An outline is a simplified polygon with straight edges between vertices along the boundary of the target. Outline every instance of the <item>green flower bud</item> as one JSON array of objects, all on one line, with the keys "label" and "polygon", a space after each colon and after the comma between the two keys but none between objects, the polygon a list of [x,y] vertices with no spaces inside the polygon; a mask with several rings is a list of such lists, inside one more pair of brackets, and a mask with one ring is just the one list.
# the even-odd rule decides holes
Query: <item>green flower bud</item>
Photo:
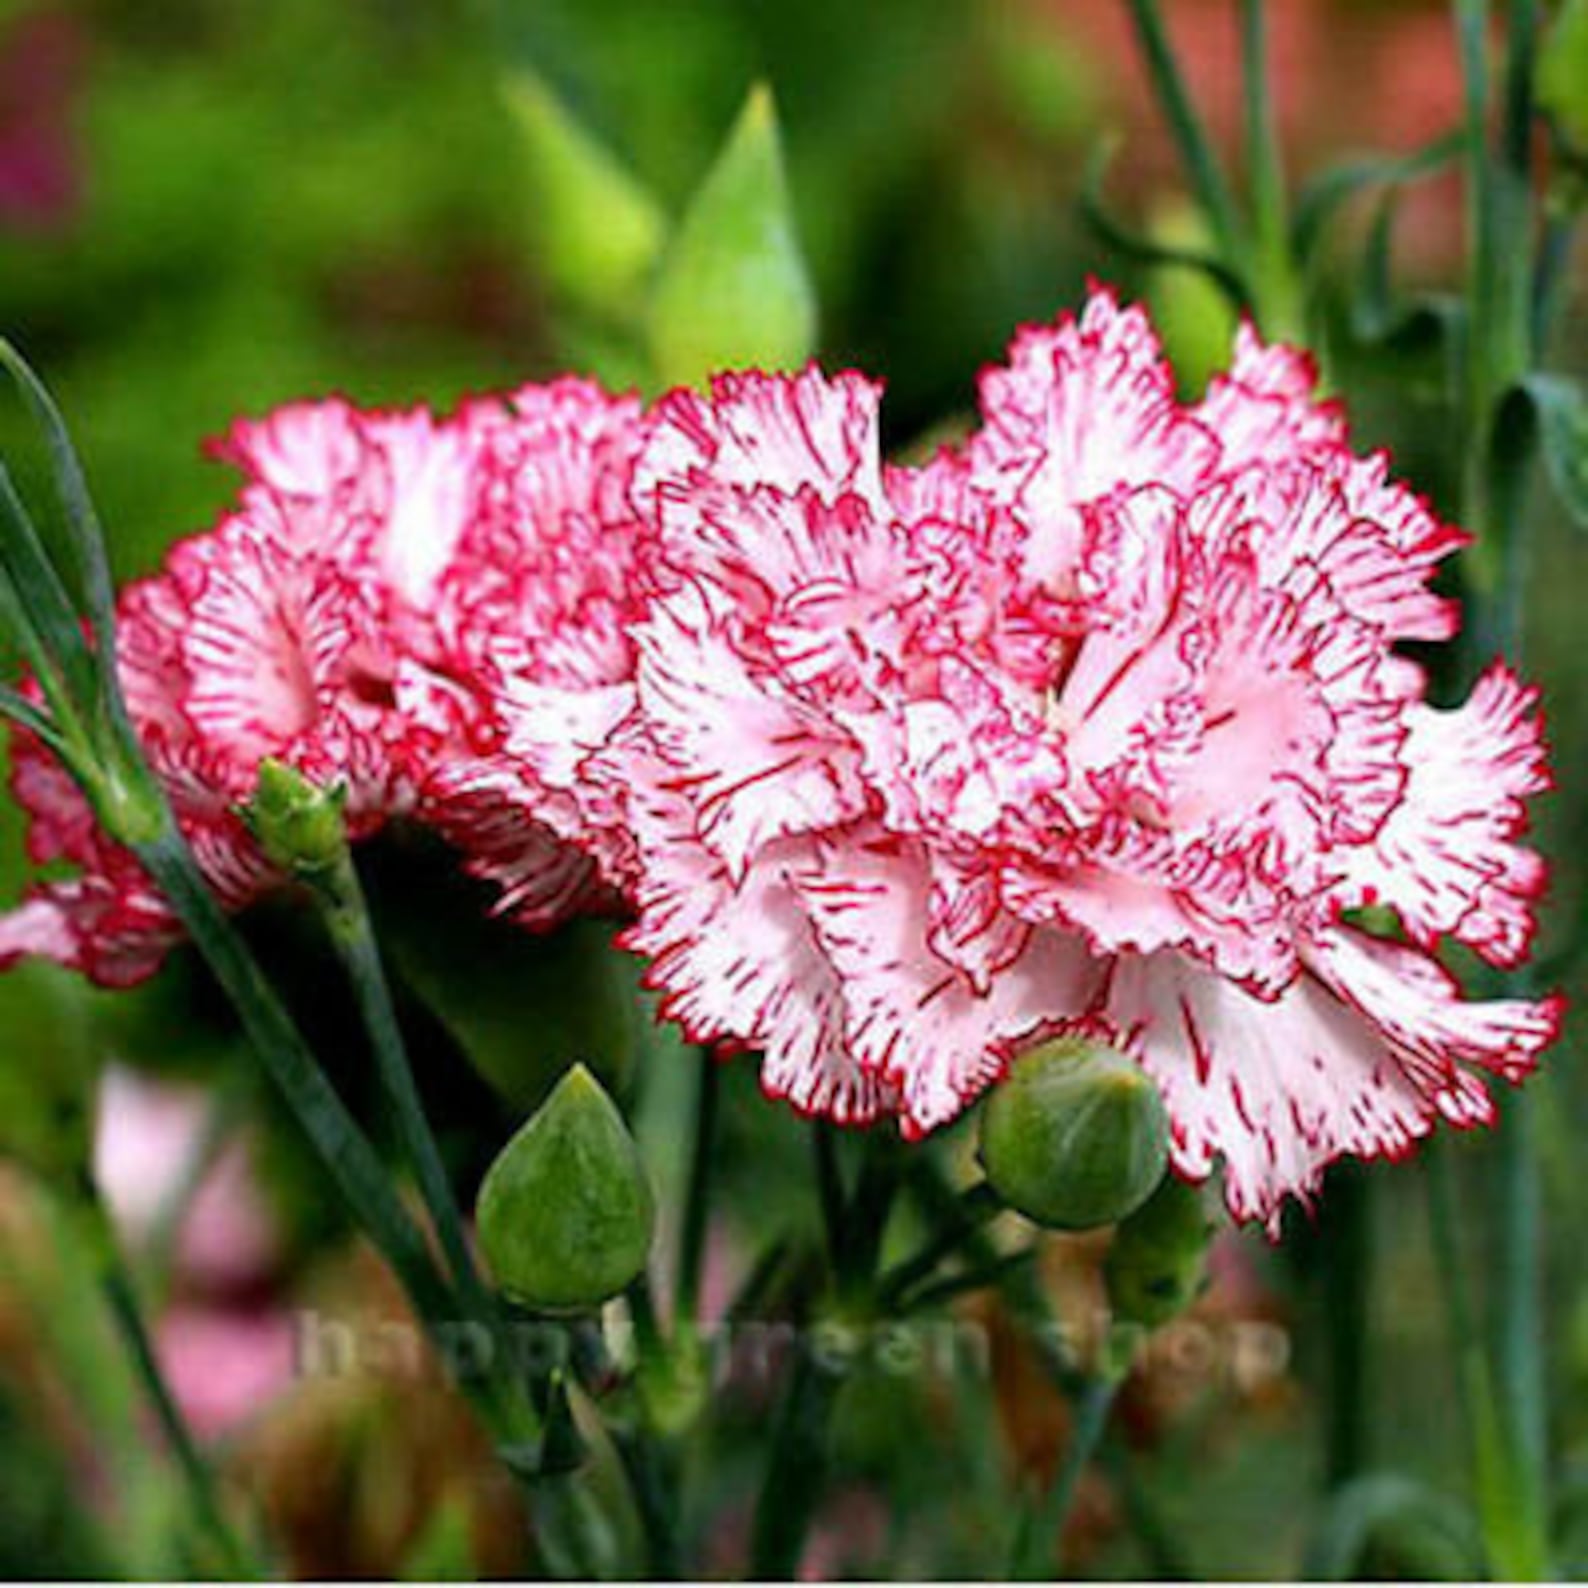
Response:
[{"label": "green flower bud", "polygon": [[752,90],[724,148],[684,214],[660,266],[649,313],[650,343],[657,373],[668,384],[699,383],[716,370],[752,365],[775,371],[796,368],[813,354],[816,334],[816,302],[796,233],[773,100],[765,86]]},{"label": "green flower bud", "polygon": [[268,757],[259,765],[255,793],[244,811],[245,819],[269,862],[304,879],[332,870],[346,854],[347,842],[344,814],[346,786],[323,788],[289,765]]},{"label": "green flower bud", "polygon": [[583,1064],[570,1068],[546,1101],[505,1147],[487,1174],[477,1204],[478,1233],[482,1252],[502,1292],[518,1304],[545,1312],[590,1310],[622,1291],[644,1268],[652,1236],[653,1200],[638,1150],[616,1106]]},{"label": "green flower bud", "polygon": [[1185,1310],[1202,1290],[1205,1279],[1206,1257],[1214,1226],[1206,1216],[1199,1191],[1170,1176],[1138,1211],[1121,1223],[1105,1260],[1104,1273],[1115,1322],[1157,1328]]},{"label": "green flower bud", "polygon": [[1539,105],[1547,114],[1557,136],[1575,162],[1588,162],[1588,0],[1564,0],[1554,19],[1538,57],[1537,94]]},{"label": "green flower bud", "polygon": [[981,1160],[992,1188],[1005,1203],[1040,1225],[1077,1231],[1113,1223],[1127,1216],[1150,1196],[1164,1174],[1167,1158],[1167,1120],[1152,1080],[1124,1054],[1087,1039],[1067,1038],[1044,1045],[1017,1060],[1006,1079],[990,1096],[981,1114]]}]

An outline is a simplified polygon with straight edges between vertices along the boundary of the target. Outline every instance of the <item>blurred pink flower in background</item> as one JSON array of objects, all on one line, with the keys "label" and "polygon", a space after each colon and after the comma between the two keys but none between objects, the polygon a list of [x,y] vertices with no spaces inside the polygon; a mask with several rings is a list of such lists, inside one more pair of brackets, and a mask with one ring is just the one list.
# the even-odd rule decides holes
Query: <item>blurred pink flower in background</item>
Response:
[{"label": "blurred pink flower in background", "polygon": [[18,11],[0,29],[0,227],[33,232],[60,230],[74,218],[82,198],[84,172],[73,126],[74,111],[86,79],[86,38],[79,20],[60,8],[40,8]]},{"label": "blurred pink flower in background", "polygon": [[[159,1360],[184,1415],[201,1438],[216,1437],[239,1428],[285,1392],[294,1379],[293,1318],[274,1286],[283,1258],[282,1234],[254,1173],[248,1141],[236,1136],[211,1149],[213,1094],[201,1087],[155,1078],[113,1064],[102,1081],[94,1161],[94,1176],[124,1239],[135,1249],[156,1238],[181,1197],[171,1253],[171,1301],[154,1329]],[[184,1185],[208,1152],[195,1186]]]},{"label": "blurred pink flower in background", "polygon": [[239,1307],[180,1304],[172,1308],[158,1325],[156,1346],[162,1370],[190,1426],[200,1438],[217,1438],[240,1430],[283,1395],[295,1382],[295,1327],[289,1310],[278,1306]]},{"label": "blurred pink flower in background", "polygon": [[[101,1085],[94,1163],[95,1179],[122,1234],[135,1248],[148,1242],[194,1164],[209,1129],[212,1094],[203,1088],[150,1077],[119,1065],[110,1066]],[[280,1232],[253,1173],[247,1142],[235,1138],[222,1145],[204,1171],[180,1219],[173,1254],[174,1276],[180,1285],[210,1294],[255,1290],[274,1275],[283,1253]]]}]

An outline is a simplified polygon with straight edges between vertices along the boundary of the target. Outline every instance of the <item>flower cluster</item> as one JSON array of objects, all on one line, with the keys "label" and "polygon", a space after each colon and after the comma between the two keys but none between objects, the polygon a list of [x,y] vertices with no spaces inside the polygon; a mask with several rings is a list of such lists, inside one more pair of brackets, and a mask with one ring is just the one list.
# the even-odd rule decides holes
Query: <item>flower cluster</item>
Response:
[{"label": "flower cluster", "polygon": [[[847,1123],[894,1116],[913,1135],[950,1121],[1028,1045],[1069,1031],[1100,1035],[1137,1059],[1163,1092],[1179,1172],[1201,1179],[1222,1159],[1231,1211],[1271,1221],[1338,1156],[1400,1154],[1441,1118],[1468,1126],[1492,1114],[1485,1075],[1520,1079],[1556,1031],[1557,1002],[1468,1002],[1434,953],[1449,939],[1503,968],[1525,957],[1544,868],[1517,839],[1546,773],[1533,691],[1497,665],[1457,710],[1435,710],[1400,642],[1450,638],[1458,616],[1428,581],[1463,538],[1389,475],[1384,458],[1358,456],[1303,356],[1241,333],[1231,370],[1196,404],[1180,402],[1146,316],[1096,291],[1080,317],[1019,334],[1007,365],[982,377],[980,429],[916,468],[883,463],[877,386],[857,374],[727,375],[643,409],[572,380],[467,407],[451,421],[307,405],[232,431],[222,449],[248,477],[238,513],[124,597],[120,666],[135,719],[217,892],[239,906],[273,881],[232,812],[264,754],[346,781],[356,831],[402,815],[442,831],[528,925],[549,926],[575,908],[623,905],[664,1007],[699,1042],[758,1050],[767,1091]],[[0,952],[31,947],[116,981],[145,972],[172,934],[169,916],[36,749],[21,744],[17,780],[38,855],[79,866],[0,925]],[[1368,906],[1396,932],[1363,928]]]},{"label": "flower cluster", "polygon": [[[398,817],[428,824],[457,845],[472,870],[501,882],[504,906],[533,926],[612,901],[624,845],[602,839],[601,815],[568,790],[566,736],[607,688],[623,692],[632,673],[627,629],[638,615],[634,561],[639,543],[621,509],[643,430],[640,405],[574,379],[466,404],[456,415],[362,412],[339,399],[288,406],[260,422],[240,421],[212,449],[245,476],[237,507],[211,532],[180,542],[158,574],[130,586],[119,601],[117,667],[131,718],[207,879],[228,908],[241,909],[286,880],[263,856],[240,813],[266,756],[346,789],[349,832],[359,839]],[[0,925],[0,957],[42,953],[109,985],[129,985],[153,972],[181,928],[132,855],[103,836],[66,774],[34,739],[15,738],[13,790],[30,817],[29,851],[36,864],[66,862],[75,874],[45,883]],[[504,735],[496,700],[535,705],[526,727]]]}]

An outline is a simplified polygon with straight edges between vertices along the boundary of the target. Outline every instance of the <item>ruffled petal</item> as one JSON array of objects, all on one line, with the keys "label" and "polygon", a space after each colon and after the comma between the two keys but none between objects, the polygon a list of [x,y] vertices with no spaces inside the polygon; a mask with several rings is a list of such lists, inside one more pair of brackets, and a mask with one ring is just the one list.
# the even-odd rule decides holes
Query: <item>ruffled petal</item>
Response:
[{"label": "ruffled petal", "polygon": [[1204,478],[1219,460],[1219,444],[1204,424],[1177,404],[1170,372],[1149,321],[1140,307],[1122,307],[1111,291],[1096,290],[1078,320],[1067,316],[1051,327],[1026,327],[1015,337],[1006,367],[986,371],[979,386],[984,425],[969,444],[977,483],[1018,510],[1030,529],[1024,572],[1036,582],[1062,591],[1074,575],[1080,551],[1082,506],[1120,490],[1158,482],[1181,490]]},{"label": "ruffled petal", "polygon": [[646,861],[639,890],[639,918],[624,938],[627,946],[649,956],[646,983],[663,991],[662,1008],[695,1042],[762,1049],[762,1087],[803,1111],[847,1123],[864,1123],[894,1110],[893,1088],[860,1067],[847,1044],[842,986],[816,935],[794,878],[812,864],[814,839],[788,838],[763,847],[741,877],[733,878],[719,858],[695,838],[689,805],[668,790],[663,768],[645,765],[643,749],[629,760],[636,832]]},{"label": "ruffled petal", "polygon": [[878,421],[881,386],[853,372],[827,377],[814,364],[794,377],[753,372],[722,374],[712,379],[709,397],[684,388],[668,394],[656,405],[653,429],[635,474],[635,499],[648,508],[662,485],[684,486],[694,482],[727,489],[761,488],[792,497],[808,486],[830,504],[846,494],[857,494],[875,511],[882,511],[881,462]]},{"label": "ruffled petal", "polygon": [[1547,879],[1542,857],[1514,841],[1527,825],[1526,800],[1550,786],[1536,692],[1501,663],[1482,676],[1465,704],[1448,712],[1417,703],[1406,710],[1407,735],[1401,757],[1406,771],[1404,794],[1369,843],[1353,848],[1345,855],[1346,877],[1337,898],[1347,905],[1393,905],[1413,939],[1426,945],[1449,933],[1498,966],[1516,965],[1527,955],[1535,925],[1534,907]]},{"label": "ruffled petal", "polygon": [[815,867],[797,879],[823,949],[841,979],[848,1046],[861,1066],[898,1091],[905,1130],[920,1135],[951,1120],[1005,1069],[1015,1050],[1080,1019],[1102,969],[1078,937],[1053,931],[1034,932],[980,993],[969,976],[933,950],[932,879],[925,853],[916,845],[879,835],[861,842],[858,835],[824,844]]},{"label": "ruffled petal", "polygon": [[1284,1199],[1315,1193],[1327,1165],[1342,1155],[1400,1157],[1442,1117],[1460,1127],[1486,1122],[1493,1110],[1481,1078],[1455,1060],[1514,1075],[1551,1039],[1558,1014],[1552,1005],[1462,1004],[1453,985],[1429,962],[1383,956],[1381,947],[1335,938],[1316,950],[1315,973],[1300,976],[1276,1000],[1261,1000],[1180,954],[1119,957],[1098,1007],[1104,1028],[1136,1055],[1161,1089],[1172,1125],[1174,1163],[1179,1173],[1201,1180],[1223,1159],[1225,1199],[1237,1219],[1262,1219],[1276,1233]]},{"label": "ruffled petal", "polygon": [[725,861],[732,873],[741,874],[758,848],[774,838],[845,822],[865,809],[858,750],[829,719],[786,693],[773,677],[756,673],[731,635],[692,588],[654,612],[642,634],[637,693],[658,753],[668,766],[670,780],[689,795],[700,839]]}]

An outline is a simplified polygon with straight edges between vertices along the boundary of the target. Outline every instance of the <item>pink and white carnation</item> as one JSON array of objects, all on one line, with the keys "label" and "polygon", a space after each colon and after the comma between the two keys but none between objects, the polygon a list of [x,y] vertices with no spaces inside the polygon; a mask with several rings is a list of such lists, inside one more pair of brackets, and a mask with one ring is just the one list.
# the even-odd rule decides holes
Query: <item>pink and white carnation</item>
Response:
[{"label": "pink and white carnation", "polygon": [[[761,1048],[766,1089],[843,1121],[897,1114],[910,1134],[950,1121],[1031,1042],[1069,1030],[1102,1033],[1137,1058],[1164,1092],[1178,1172],[1199,1180],[1221,1163],[1234,1214],[1274,1222],[1286,1196],[1307,1197],[1335,1157],[1401,1154],[1441,1118],[1466,1127],[1492,1117],[1486,1076],[1520,1079],[1557,1030],[1557,1001],[1467,1002],[1433,951],[1454,939],[1500,967],[1525,956],[1544,867],[1518,840],[1528,798],[1547,783],[1534,691],[1497,665],[1456,711],[1435,710],[1398,642],[1451,636],[1457,611],[1427,588],[1432,570],[1463,541],[1373,458],[1351,452],[1339,410],[1316,401],[1307,360],[1243,331],[1232,367],[1199,404],[1182,404],[1145,314],[1097,291],[1081,317],[1019,334],[1008,365],[982,378],[983,426],[966,447],[911,470],[881,463],[877,387],[856,375],[732,376],[662,401],[634,489],[655,530],[652,607],[638,631],[637,708],[598,765],[627,802],[640,862],[633,938],[673,1014],[699,1039]],[[1350,910],[1389,906],[1403,929],[1394,940],[1350,924]]]},{"label": "pink and white carnation", "polygon": [[[524,735],[553,760],[572,733],[578,686],[619,676],[623,664],[596,586],[622,587],[632,558],[614,524],[626,528],[622,437],[638,433],[638,405],[572,382],[465,405],[455,417],[360,411],[340,399],[291,405],[259,421],[240,421],[213,449],[245,474],[239,507],[213,531],[180,542],[157,575],[128,587],[119,602],[117,665],[133,723],[208,880],[227,909],[240,910],[284,882],[260,853],[239,812],[267,755],[291,764],[319,782],[345,785],[350,833],[360,839],[397,817],[430,823],[462,848],[476,869],[495,874],[506,847],[503,813],[513,817],[512,887],[525,918],[546,926],[579,904],[606,900],[597,882],[602,841],[587,842],[573,814],[545,811],[532,795],[493,808],[459,773],[502,745],[491,703],[507,670],[497,650],[533,652],[538,682],[562,683],[575,699]],[[13,791],[30,817],[29,850],[36,864],[64,862],[74,874],[42,882],[0,925],[0,963],[31,952],[68,964],[106,985],[130,985],[153,972],[181,928],[132,855],[103,836],[71,780],[34,740],[16,735]],[[542,410],[568,410],[566,434],[551,433]]]}]

